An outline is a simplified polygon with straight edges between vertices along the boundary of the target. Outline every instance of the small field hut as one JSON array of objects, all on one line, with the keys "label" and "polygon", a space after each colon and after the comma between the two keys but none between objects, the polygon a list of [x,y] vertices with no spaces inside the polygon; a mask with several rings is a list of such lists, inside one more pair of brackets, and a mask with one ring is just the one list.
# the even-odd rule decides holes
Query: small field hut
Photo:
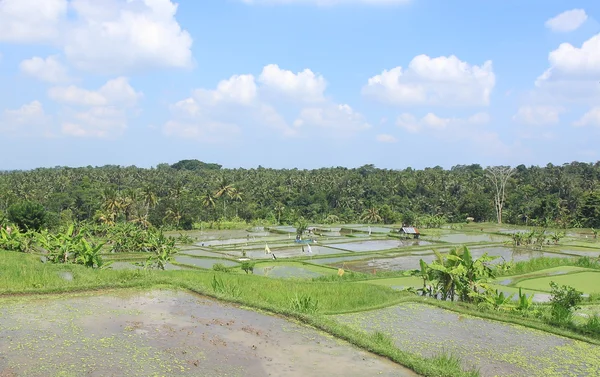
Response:
[{"label": "small field hut", "polygon": [[420,233],[418,229],[414,227],[402,227],[401,229],[400,227],[399,233],[408,237],[412,236],[413,238],[418,239],[420,235]]}]

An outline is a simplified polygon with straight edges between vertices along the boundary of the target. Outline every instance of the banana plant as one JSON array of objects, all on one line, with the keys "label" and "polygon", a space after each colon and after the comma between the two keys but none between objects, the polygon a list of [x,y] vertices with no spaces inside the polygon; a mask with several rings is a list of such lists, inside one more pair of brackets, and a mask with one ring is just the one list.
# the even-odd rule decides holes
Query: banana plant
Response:
[{"label": "banana plant", "polygon": [[527,296],[527,295],[522,293],[522,289],[520,288],[519,287],[518,298],[518,303],[516,309],[520,311],[526,311],[530,310],[533,304],[533,299],[534,295]]}]

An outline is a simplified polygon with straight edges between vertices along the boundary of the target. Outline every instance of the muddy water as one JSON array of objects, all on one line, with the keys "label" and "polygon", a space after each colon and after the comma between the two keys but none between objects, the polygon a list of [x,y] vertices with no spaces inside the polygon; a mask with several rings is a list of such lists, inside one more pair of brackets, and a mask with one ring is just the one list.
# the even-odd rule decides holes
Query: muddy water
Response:
[{"label": "muddy water", "polygon": [[516,325],[507,324],[459,314],[453,312],[424,305],[412,304],[398,306],[375,311],[335,316],[340,322],[369,332],[381,331],[393,337],[397,346],[404,350],[430,356],[445,352],[460,356],[465,367],[479,367],[482,377],[503,376],[555,377],[572,376],[600,376],[600,347]]},{"label": "muddy water", "polygon": [[415,376],[410,371],[313,330],[282,319],[244,310],[182,292],[166,291],[155,291],[147,293],[109,293],[101,295],[82,295],[69,297],[0,299],[0,376],[172,376],[281,376],[292,377],[315,376]]}]

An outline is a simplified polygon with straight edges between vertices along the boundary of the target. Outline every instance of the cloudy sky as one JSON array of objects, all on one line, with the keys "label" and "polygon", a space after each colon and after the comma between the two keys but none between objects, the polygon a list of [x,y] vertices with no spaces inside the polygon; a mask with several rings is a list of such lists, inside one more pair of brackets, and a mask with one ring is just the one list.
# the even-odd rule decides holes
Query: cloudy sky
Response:
[{"label": "cloudy sky", "polygon": [[251,0],[135,0],[0,0],[0,170],[42,167],[117,164],[147,167],[192,158],[233,167],[313,168],[327,166],[353,167],[371,163],[384,169],[477,163],[484,165],[557,163],[600,160],[600,0]]}]

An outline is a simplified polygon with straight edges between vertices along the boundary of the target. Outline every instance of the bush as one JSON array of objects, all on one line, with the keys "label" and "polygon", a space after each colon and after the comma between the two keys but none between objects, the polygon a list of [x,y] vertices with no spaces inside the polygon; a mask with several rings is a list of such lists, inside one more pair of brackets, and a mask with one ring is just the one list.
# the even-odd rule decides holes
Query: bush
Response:
[{"label": "bush", "polygon": [[245,261],[241,263],[241,269],[247,273],[245,274],[252,273],[253,273],[254,268],[255,264],[253,262]]},{"label": "bush", "polygon": [[30,230],[37,231],[41,230],[46,225],[48,216],[46,210],[41,204],[33,202],[22,202],[20,203],[14,204],[8,208],[8,219],[19,227],[21,230],[26,231]]},{"label": "bush", "polygon": [[551,308],[551,321],[557,324],[566,324],[570,322],[572,318],[572,311],[579,309],[579,304],[583,301],[582,293],[569,286],[564,285],[559,287],[554,281],[550,283],[552,297],[550,298]]}]

